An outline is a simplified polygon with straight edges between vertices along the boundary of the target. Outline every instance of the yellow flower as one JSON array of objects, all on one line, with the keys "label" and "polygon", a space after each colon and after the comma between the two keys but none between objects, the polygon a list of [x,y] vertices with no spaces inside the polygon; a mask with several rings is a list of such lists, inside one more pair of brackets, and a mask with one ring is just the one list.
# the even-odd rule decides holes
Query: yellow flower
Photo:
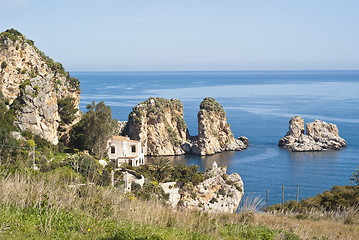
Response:
[{"label": "yellow flower", "polygon": [[88,233],[89,232],[92,230],[88,229]]}]

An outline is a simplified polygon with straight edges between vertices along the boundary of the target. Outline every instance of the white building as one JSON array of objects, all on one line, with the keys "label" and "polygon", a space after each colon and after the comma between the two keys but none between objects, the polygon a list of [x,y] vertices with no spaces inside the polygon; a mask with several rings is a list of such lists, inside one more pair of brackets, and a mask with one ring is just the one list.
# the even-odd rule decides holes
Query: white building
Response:
[{"label": "white building", "polygon": [[127,163],[132,166],[136,166],[143,165],[144,163],[144,153],[140,142],[139,141],[131,140],[130,138],[121,136],[112,136],[110,140],[108,140],[108,154],[110,161],[114,162],[116,167],[121,167],[119,166],[123,163]]}]

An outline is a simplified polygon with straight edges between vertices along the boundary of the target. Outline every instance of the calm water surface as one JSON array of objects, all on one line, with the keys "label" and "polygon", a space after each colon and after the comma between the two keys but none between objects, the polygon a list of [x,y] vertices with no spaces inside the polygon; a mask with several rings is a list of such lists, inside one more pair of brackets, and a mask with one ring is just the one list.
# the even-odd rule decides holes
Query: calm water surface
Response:
[{"label": "calm water surface", "polygon": [[[285,184],[285,199],[295,199],[298,183],[300,198],[313,196],[335,185],[349,184],[349,179],[355,167],[359,167],[359,71],[249,71],[247,72],[73,72],[72,75],[80,79],[82,88],[80,107],[84,112],[87,103],[103,101],[112,108],[113,114],[118,120],[127,120],[127,116],[136,104],[150,97],[176,98],[181,100],[184,106],[185,119],[191,135],[197,135],[197,114],[201,100],[205,97],[214,97],[226,110],[228,121],[235,136],[247,136],[251,142],[248,149],[240,152],[227,152],[206,157],[188,155],[171,158],[176,162],[199,165],[203,171],[215,161],[220,165],[227,165],[229,173],[238,172],[244,181],[246,194],[265,196],[265,191],[269,190],[270,204],[281,202],[281,186]],[[319,119],[338,125],[340,136],[347,140],[348,147],[340,151],[330,151],[303,153],[295,153],[279,148],[276,143],[287,133],[289,119],[298,114],[307,122]]]}]

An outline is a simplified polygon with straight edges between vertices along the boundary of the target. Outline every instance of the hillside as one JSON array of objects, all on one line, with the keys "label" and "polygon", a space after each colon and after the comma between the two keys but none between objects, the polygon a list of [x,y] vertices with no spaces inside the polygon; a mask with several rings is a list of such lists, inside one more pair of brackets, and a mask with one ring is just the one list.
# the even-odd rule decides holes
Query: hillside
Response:
[{"label": "hillside", "polygon": [[0,89],[4,97],[9,108],[14,109],[16,114],[16,124],[21,131],[29,130],[31,132],[56,145],[61,137],[68,131],[69,127],[78,121],[80,117],[79,107],[80,93],[79,83],[78,79],[70,77],[61,64],[48,57],[35,46],[33,41],[28,39],[21,33],[14,29],[10,29],[0,34],[0,61],[1,65],[0,74]]}]

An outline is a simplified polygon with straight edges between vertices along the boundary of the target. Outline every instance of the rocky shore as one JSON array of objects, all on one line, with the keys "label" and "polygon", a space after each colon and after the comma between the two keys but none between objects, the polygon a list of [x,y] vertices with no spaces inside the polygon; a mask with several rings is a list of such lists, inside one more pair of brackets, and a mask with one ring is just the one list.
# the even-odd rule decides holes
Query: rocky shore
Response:
[{"label": "rocky shore", "polygon": [[161,185],[165,193],[169,195],[168,203],[175,207],[177,205],[184,208],[195,209],[213,213],[225,212],[234,213],[238,207],[244,194],[244,187],[243,182],[239,174],[235,173],[227,176],[226,167],[218,167],[215,161],[210,169],[204,173],[205,180],[192,188],[186,187],[180,189],[175,186],[175,182],[171,183],[165,183]]},{"label": "rocky shore", "polygon": [[290,149],[295,152],[314,151],[321,151],[326,149],[330,149],[339,150],[346,146],[346,141],[339,136],[339,132],[337,127],[335,124],[329,123],[319,120],[314,120],[314,122],[306,124],[306,135],[305,133],[304,124],[304,120],[299,116],[294,116],[289,122],[289,130],[285,136],[279,141],[278,146],[285,148]]}]

